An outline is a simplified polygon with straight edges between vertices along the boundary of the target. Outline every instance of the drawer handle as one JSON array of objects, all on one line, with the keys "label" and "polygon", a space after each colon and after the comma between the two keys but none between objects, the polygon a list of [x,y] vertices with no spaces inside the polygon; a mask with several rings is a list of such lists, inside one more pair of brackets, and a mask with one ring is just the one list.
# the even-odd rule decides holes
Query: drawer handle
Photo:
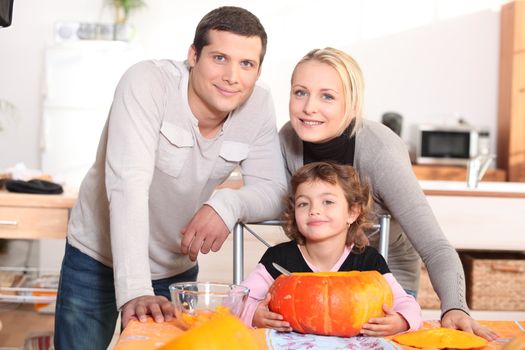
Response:
[{"label": "drawer handle", "polygon": [[523,267],[519,266],[515,266],[503,264],[493,263],[491,267],[492,267],[492,270],[497,271],[503,272],[520,273],[525,271],[525,270]]},{"label": "drawer handle", "polygon": [[0,226],[15,226],[17,225],[17,221],[13,220],[0,220]]}]

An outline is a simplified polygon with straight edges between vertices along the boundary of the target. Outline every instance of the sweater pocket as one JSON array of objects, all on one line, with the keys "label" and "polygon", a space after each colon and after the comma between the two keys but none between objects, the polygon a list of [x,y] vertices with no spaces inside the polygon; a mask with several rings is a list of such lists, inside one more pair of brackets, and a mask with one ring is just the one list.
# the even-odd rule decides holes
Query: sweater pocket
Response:
[{"label": "sweater pocket", "polygon": [[235,169],[240,163],[242,161],[248,157],[249,150],[249,146],[248,144],[232,141],[224,141],[221,146],[218,159],[212,173],[211,177],[214,179],[225,180]]},{"label": "sweater pocket", "polygon": [[186,130],[170,122],[163,122],[160,132],[159,144],[157,151],[156,167],[162,172],[173,177],[178,177],[189,157],[194,145],[193,135]]}]

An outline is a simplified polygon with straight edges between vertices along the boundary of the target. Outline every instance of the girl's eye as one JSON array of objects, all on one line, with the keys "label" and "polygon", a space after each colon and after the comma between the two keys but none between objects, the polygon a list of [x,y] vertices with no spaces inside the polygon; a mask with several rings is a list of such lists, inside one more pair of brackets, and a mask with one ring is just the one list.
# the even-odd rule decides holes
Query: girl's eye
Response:
[{"label": "girl's eye", "polygon": [[335,204],[335,202],[331,200],[325,200],[324,203],[326,205],[330,205]]},{"label": "girl's eye", "polygon": [[300,203],[296,203],[296,207],[298,208],[302,208],[307,206],[307,203],[305,202],[298,202]]},{"label": "girl's eye", "polygon": [[298,97],[303,97],[307,95],[307,92],[305,90],[301,89],[298,89],[293,91],[293,94]]}]

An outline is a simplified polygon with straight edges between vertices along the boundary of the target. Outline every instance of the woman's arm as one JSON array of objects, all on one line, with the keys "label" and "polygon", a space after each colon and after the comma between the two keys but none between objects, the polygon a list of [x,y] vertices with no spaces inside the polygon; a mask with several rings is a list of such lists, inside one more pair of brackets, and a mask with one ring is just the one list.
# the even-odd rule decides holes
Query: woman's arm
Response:
[{"label": "woman's arm", "polygon": [[360,175],[368,177],[372,186],[376,203],[391,214],[393,221],[397,222],[427,267],[432,284],[441,300],[442,314],[451,309],[460,309],[469,312],[465,297],[465,283],[463,269],[457,253],[443,233],[421,188],[417,179],[413,173],[406,146],[401,139],[389,131],[384,130],[384,126],[368,123],[362,135],[358,135],[356,155],[359,157]]}]

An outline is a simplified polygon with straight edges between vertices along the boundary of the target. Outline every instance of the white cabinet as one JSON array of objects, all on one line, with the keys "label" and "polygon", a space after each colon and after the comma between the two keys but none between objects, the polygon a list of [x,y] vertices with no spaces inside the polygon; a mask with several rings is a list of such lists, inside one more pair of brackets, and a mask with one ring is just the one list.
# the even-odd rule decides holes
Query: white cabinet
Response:
[{"label": "white cabinet", "polygon": [[468,189],[465,182],[445,181],[419,181],[422,187],[438,221],[445,235],[456,249],[525,251],[525,226],[523,222],[523,216],[525,212],[525,183],[493,182],[481,182],[477,189]]}]

